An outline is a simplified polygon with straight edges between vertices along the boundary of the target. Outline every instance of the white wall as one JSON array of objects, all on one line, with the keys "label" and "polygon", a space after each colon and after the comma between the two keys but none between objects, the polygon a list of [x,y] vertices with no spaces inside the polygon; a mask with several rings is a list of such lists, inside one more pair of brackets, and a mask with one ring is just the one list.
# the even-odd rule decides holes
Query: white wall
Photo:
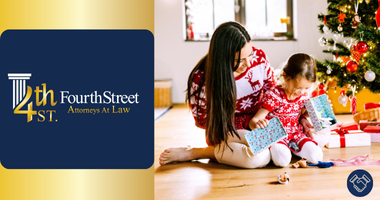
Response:
[{"label": "white wall", "polygon": [[[183,0],[155,0],[155,79],[172,79],[172,99],[173,103],[185,103],[185,93],[188,75],[199,60],[202,57],[207,53],[209,42],[184,42],[184,37]],[[263,49],[266,53],[273,67],[277,68],[285,62],[289,55],[295,52],[306,52],[321,60],[325,59],[327,55],[322,52],[323,48],[319,46],[318,39],[322,36],[317,27],[320,23],[316,16],[321,13],[326,13],[327,9],[327,0],[295,0],[296,9],[297,41],[252,41],[253,45]]]}]

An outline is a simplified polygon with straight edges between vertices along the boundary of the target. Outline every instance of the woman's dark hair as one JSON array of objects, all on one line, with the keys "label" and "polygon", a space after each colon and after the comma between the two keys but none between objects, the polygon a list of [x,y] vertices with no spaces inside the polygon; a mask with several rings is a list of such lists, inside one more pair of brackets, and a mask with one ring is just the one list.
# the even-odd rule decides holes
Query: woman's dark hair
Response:
[{"label": "woman's dark hair", "polygon": [[316,62],[314,58],[307,54],[303,53],[296,53],[292,55],[291,55],[283,69],[283,74],[284,80],[287,80],[291,79],[296,81],[296,85],[303,78],[311,82],[316,82],[317,78]]},{"label": "woman's dark hair", "polygon": [[[238,52],[240,59],[241,49],[251,40],[248,33],[243,26],[236,22],[227,22],[220,25],[215,31],[211,39],[208,54],[200,60],[191,73],[188,80],[187,89],[187,101],[190,102],[190,98],[195,95],[199,97],[203,86],[205,86],[206,98],[206,107],[207,113],[205,125],[206,129],[206,137],[209,143],[213,146],[219,144],[223,141],[226,141],[229,134],[232,136],[235,135],[240,138],[234,126],[234,116],[236,104],[236,89],[235,80],[233,72],[238,68],[239,64],[238,61],[234,67],[236,53]],[[204,72],[198,89],[192,93],[191,92],[192,83],[196,70],[201,70]],[[198,100],[197,105],[197,112],[200,105]],[[198,113],[196,119],[198,125]]]}]

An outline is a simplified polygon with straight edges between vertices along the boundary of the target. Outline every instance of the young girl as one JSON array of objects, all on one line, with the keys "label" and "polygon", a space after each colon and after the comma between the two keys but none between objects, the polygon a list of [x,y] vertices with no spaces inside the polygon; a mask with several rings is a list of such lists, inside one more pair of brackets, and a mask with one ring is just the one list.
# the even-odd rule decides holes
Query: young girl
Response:
[{"label": "young girl", "polygon": [[[316,82],[316,64],[314,58],[304,53],[297,53],[290,56],[283,70],[283,81],[281,85],[278,85],[267,91],[264,95],[261,102],[262,106],[254,117],[250,120],[249,125],[252,129],[257,128],[263,128],[268,125],[268,121],[274,117],[278,117],[282,123],[288,135],[288,137],[277,143],[271,146],[270,151],[273,161],[276,166],[283,167],[287,166],[291,160],[291,150],[296,155],[302,158],[306,158],[308,162],[315,163],[322,160],[323,156],[322,149],[318,147],[316,142],[308,137],[303,132],[303,127],[299,123],[300,116],[305,111],[304,104],[309,99],[307,92],[312,85]],[[288,147],[295,144],[300,149],[296,151]]]}]

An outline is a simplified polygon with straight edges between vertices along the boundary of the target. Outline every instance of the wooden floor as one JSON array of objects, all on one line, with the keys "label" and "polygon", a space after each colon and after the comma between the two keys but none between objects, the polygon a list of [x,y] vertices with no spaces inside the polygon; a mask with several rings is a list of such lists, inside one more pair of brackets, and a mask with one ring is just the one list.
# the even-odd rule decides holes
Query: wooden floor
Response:
[{"label": "wooden floor", "polygon": [[[281,168],[275,167],[271,162],[267,167],[260,169],[242,169],[212,162],[206,159],[189,162],[177,163],[160,166],[158,160],[160,153],[165,149],[169,147],[179,147],[189,145],[196,147],[201,147],[205,146],[204,131],[195,127],[193,118],[186,105],[175,105],[172,109],[155,122],[155,200],[167,200],[178,199],[182,200],[193,199],[236,199],[240,200],[245,199],[318,199],[358,199],[347,190],[347,178],[351,172],[357,169],[363,169],[369,172],[373,179],[374,183],[372,192],[363,199],[380,199],[380,166],[338,167],[324,168],[317,168],[313,167],[296,169],[291,167]],[[330,158],[338,158],[347,159],[358,155],[373,154],[372,160],[380,160],[380,143],[372,143],[372,147],[364,147],[331,149],[323,148],[325,162]],[[286,171],[290,176],[290,182],[287,184],[277,184],[277,175]],[[352,115],[341,115],[337,117],[339,122],[352,122]]]}]

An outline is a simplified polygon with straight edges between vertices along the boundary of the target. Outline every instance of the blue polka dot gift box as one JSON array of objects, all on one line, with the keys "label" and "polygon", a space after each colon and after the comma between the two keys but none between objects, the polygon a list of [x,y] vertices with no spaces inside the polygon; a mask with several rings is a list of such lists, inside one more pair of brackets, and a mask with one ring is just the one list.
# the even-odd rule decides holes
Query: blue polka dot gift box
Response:
[{"label": "blue polka dot gift box", "polygon": [[279,119],[276,117],[270,120],[269,121],[269,125],[266,127],[262,129],[261,128],[257,128],[246,134],[245,137],[253,154],[256,155],[265,150],[269,148],[272,144],[277,142],[288,136],[282,124]]},{"label": "blue polka dot gift box", "polygon": [[309,115],[311,121],[314,127],[315,131],[316,132],[320,131],[326,128],[334,125],[337,124],[337,120],[333,112],[331,107],[328,102],[326,94],[325,94],[312,98],[305,102],[305,106]]}]

